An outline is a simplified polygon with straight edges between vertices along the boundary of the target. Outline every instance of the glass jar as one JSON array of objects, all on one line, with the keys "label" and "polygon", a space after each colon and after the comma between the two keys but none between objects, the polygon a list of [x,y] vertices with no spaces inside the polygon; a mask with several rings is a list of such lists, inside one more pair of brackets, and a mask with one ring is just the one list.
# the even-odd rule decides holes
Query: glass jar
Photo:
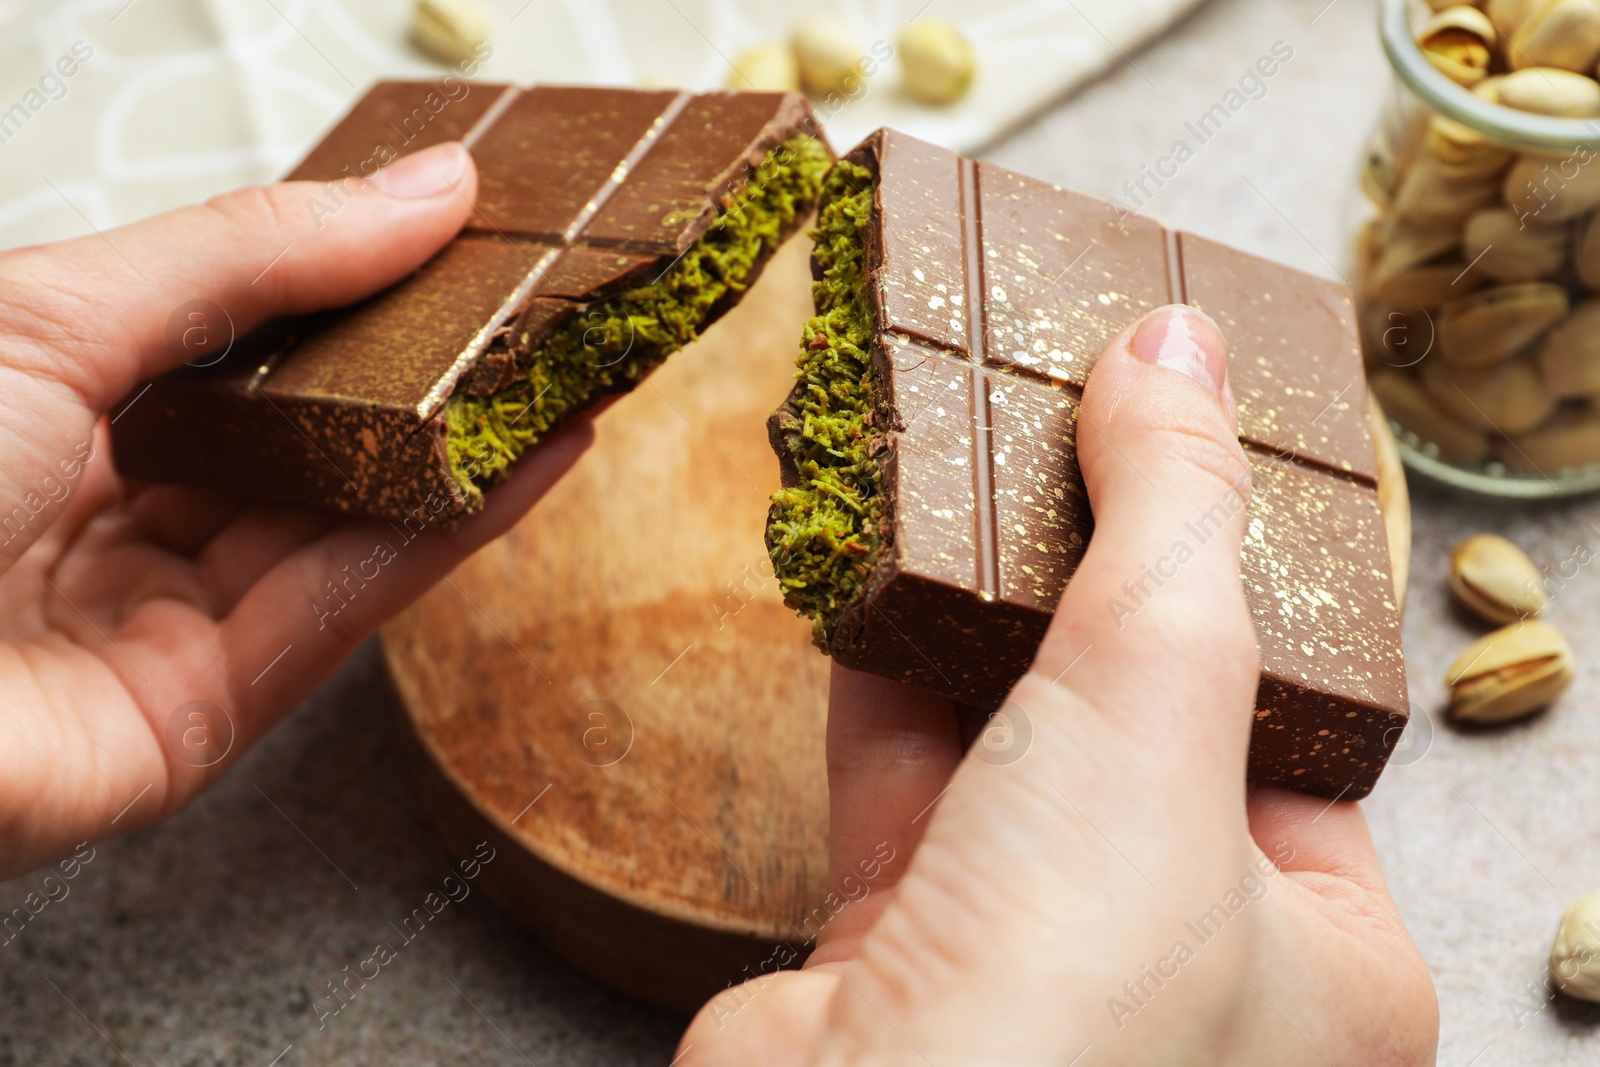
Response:
[{"label": "glass jar", "polygon": [[[1382,0],[1380,35],[1397,80],[1362,165],[1361,188],[1365,199],[1354,242],[1354,285],[1370,386],[1391,421],[1408,466],[1447,483],[1502,497],[1560,496],[1600,489],[1600,178],[1600,119],[1557,118],[1500,105],[1499,68],[1470,90],[1432,65],[1413,35],[1437,15],[1419,0]],[[1526,77],[1505,92],[1529,90]]]}]

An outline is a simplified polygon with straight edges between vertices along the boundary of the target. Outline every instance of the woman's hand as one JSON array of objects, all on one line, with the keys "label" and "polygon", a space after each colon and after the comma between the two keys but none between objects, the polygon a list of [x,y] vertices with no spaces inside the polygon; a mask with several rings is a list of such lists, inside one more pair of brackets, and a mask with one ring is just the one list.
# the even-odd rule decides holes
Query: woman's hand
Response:
[{"label": "woman's hand", "polygon": [[965,754],[957,710],[948,700],[835,668],[828,742],[832,813],[831,883],[839,899],[851,899],[823,928],[805,969],[761,978],[715,999],[700,1012],[682,1043],[684,1067],[809,1064],[1268,1065],[1431,1065],[1437,1043],[1437,1009],[1430,979],[1387,894],[1359,807],[1269,788],[1246,789],[1246,762],[1258,672],[1255,637],[1239,576],[1244,507],[1132,616],[1108,610],[1153,561],[1170,556],[1188,521],[1249,496],[1249,470],[1238,442],[1221,336],[1210,320],[1186,308],[1162,308],[1111,343],[1090,376],[1078,425],[1078,453],[1097,524],[1085,559],[1068,587],[1032,670],[1017,686],[1003,715],[1031,727],[1031,743],[1015,762],[987,759],[981,743]]},{"label": "woman's hand", "polygon": [[[49,862],[81,843],[151,823],[184,805],[322,680],[363,637],[483,544],[508,528],[579,456],[593,436],[587,419],[552,437],[489,497],[485,510],[450,533],[428,529],[408,542],[389,523],[347,520],[299,508],[247,504],[219,494],[125,483],[114,473],[105,417],[140,381],[183,362],[187,353],[167,341],[169,317],[183,304],[202,299],[221,307],[241,334],[269,318],[346,304],[401,279],[455,235],[472,211],[478,181],[471,157],[456,143],[408,155],[364,183],[341,186],[332,216],[321,183],[285,183],[240,191],[106,233],[0,255],[0,651],[0,878]],[[379,573],[331,613],[326,583],[376,555],[385,560]]]}]

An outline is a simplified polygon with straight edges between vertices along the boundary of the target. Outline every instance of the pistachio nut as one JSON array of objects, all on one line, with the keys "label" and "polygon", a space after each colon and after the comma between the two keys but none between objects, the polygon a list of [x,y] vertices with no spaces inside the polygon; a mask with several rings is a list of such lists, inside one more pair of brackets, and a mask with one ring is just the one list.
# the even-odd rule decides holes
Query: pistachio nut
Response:
[{"label": "pistachio nut", "polygon": [[1451,555],[1448,581],[1452,590],[1464,605],[1489,622],[1503,625],[1538,616],[1549,603],[1541,572],[1520,548],[1506,538],[1493,534],[1481,533],[1470,536],[1459,544]]},{"label": "pistachio nut", "polygon": [[1520,223],[1531,225],[1552,225],[1568,221],[1600,206],[1600,170],[1594,150],[1581,146],[1565,157],[1523,155],[1506,172],[1503,190],[1505,202],[1517,215]]},{"label": "pistachio nut", "polygon": [[1498,103],[1501,84],[1504,80],[1504,75],[1490,75],[1470,89],[1473,94],[1491,103]]},{"label": "pistachio nut", "polygon": [[1497,33],[1506,39],[1512,38],[1524,22],[1549,0],[1487,0],[1485,7],[1486,12]]},{"label": "pistachio nut", "polygon": [[1435,115],[1430,119],[1424,145],[1432,155],[1448,168],[1455,168],[1447,172],[1455,176],[1503,171],[1516,158],[1514,153],[1478,130],[1443,115]]},{"label": "pistachio nut", "polygon": [[1526,17],[1510,39],[1507,51],[1510,66],[1515,70],[1531,67],[1546,67],[1588,73],[1600,55],[1600,0],[1549,0]]},{"label": "pistachio nut", "polygon": [[1399,215],[1420,223],[1438,225],[1457,225],[1480,208],[1488,206],[1498,199],[1502,184],[1499,167],[1487,170],[1468,165],[1447,164],[1424,152],[1402,176],[1395,198],[1395,210]]},{"label": "pistachio nut", "polygon": [[1416,367],[1430,354],[1436,343],[1436,334],[1431,317],[1426,310],[1415,306],[1388,306],[1363,300],[1360,315],[1364,359],[1368,366],[1374,368],[1384,366],[1399,369]]},{"label": "pistachio nut", "polygon": [[1600,465],[1600,419],[1591,409],[1561,411],[1544,426],[1522,437],[1513,439],[1503,458],[1508,467],[1527,473],[1547,477],[1556,471]]},{"label": "pistachio nut", "polygon": [[807,92],[820,96],[838,92],[849,93],[855,91],[855,82],[860,76],[861,62],[865,53],[851,24],[838,16],[814,16],[803,20],[796,26],[792,36],[792,45],[797,60],[801,84]]},{"label": "pistachio nut", "polygon": [[1376,277],[1388,277],[1405,270],[1437,260],[1461,248],[1462,234],[1457,228],[1419,225],[1402,219],[1391,218],[1380,224],[1375,237],[1379,245],[1378,255],[1373,267]]},{"label": "pistachio nut", "polygon": [[1564,227],[1523,226],[1513,212],[1503,207],[1482,209],[1468,219],[1461,237],[1462,256],[1490,279],[1505,282],[1529,281],[1552,277],[1561,270],[1566,260],[1571,240],[1569,230]]},{"label": "pistachio nut", "polygon": [[1467,648],[1446,671],[1446,684],[1451,687],[1451,709],[1458,720],[1476,723],[1502,723],[1522,718],[1549,704],[1569,686],[1574,676],[1573,652],[1562,633],[1549,623],[1525,619],[1487,635]]},{"label": "pistachio nut", "polygon": [[476,58],[478,49],[487,39],[489,31],[488,18],[477,0],[416,0],[412,13],[410,28],[411,39],[421,50],[442,63],[459,64]]},{"label": "pistachio nut", "polygon": [[1554,397],[1563,398],[1600,396],[1600,300],[1588,300],[1579,304],[1568,317],[1550,331],[1540,346],[1538,361],[1547,388]]},{"label": "pistachio nut", "polygon": [[1557,67],[1535,66],[1518,70],[1506,76],[1499,86],[1498,102],[1502,105],[1527,112],[1558,117],[1583,118],[1600,116],[1600,84],[1590,77]]},{"label": "pistachio nut", "polygon": [[1402,437],[1410,437],[1421,452],[1449,462],[1469,464],[1482,460],[1489,453],[1489,441],[1487,435],[1462,425],[1439,409],[1420,385],[1408,375],[1396,370],[1382,369],[1373,373],[1369,379],[1369,387],[1386,414],[1396,425]]},{"label": "pistachio nut", "polygon": [[1436,320],[1440,357],[1458,367],[1486,367],[1509,357],[1537,339],[1567,313],[1569,305],[1568,292],[1563,286],[1545,282],[1525,282],[1497,286],[1451,300],[1440,307]]},{"label": "pistachio nut", "polygon": [[1416,41],[1424,56],[1434,67],[1459,84],[1471,87],[1487,75],[1492,57],[1491,46],[1496,38],[1494,26],[1486,15],[1474,7],[1458,4],[1441,9],[1425,23],[1417,35]]},{"label": "pistachio nut", "polygon": [[799,89],[799,69],[794,50],[786,44],[773,42],[757,45],[743,51],[735,58],[725,83],[728,89],[751,91],[790,92]]},{"label": "pistachio nut", "polygon": [[951,104],[965,95],[973,79],[976,63],[972,46],[952,24],[938,19],[924,18],[909,25],[900,35],[898,45],[904,74],[903,89],[912,98],[924,103],[939,106]]},{"label": "pistachio nut", "polygon": [[[1447,301],[1471,293],[1480,287],[1482,275],[1466,263],[1453,259],[1448,261],[1408,268],[1386,276],[1375,275],[1367,284],[1363,297],[1381,306],[1409,311],[1428,311],[1439,307]],[[1431,326],[1428,331],[1430,338],[1434,332]]]},{"label": "pistachio nut", "polygon": [[1369,144],[1363,162],[1360,177],[1360,183],[1363,191],[1372,202],[1383,208],[1389,207],[1400,178],[1400,171],[1395,156],[1382,138],[1374,138]]},{"label": "pistachio nut", "polygon": [[1496,432],[1512,436],[1525,433],[1545,422],[1555,409],[1556,401],[1549,393],[1536,367],[1526,358],[1507,360],[1486,370],[1460,368],[1441,360],[1427,360],[1422,366],[1422,381],[1438,407],[1465,424],[1486,432]]},{"label": "pistachio nut", "polygon": [[1588,290],[1600,290],[1600,225],[1596,221],[1600,216],[1591,215],[1583,224],[1573,252],[1573,264],[1579,280]]},{"label": "pistachio nut", "polygon": [[1600,890],[1578,898],[1562,915],[1548,958],[1549,975],[1556,987],[1569,996],[1589,1002],[1600,1002]]}]

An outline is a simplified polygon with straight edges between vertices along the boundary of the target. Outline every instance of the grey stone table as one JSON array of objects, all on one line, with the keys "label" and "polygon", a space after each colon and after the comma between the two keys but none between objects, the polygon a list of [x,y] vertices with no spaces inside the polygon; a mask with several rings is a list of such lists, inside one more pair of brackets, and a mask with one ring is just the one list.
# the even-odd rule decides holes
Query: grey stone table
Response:
[{"label": "grey stone table", "polygon": [[[62,901],[49,905],[18,939],[0,950],[0,1066],[47,1064],[284,1064],[666,1064],[682,1021],[635,1004],[581,977],[520,933],[478,895],[452,905],[338,1015],[319,1022],[313,1003],[443,879],[448,864],[416,803],[394,729],[396,707],[371,644],[204,798],[162,827],[101,846]],[[1591,609],[1600,577],[1580,567],[1557,593],[1551,617],[1570,634],[1582,665],[1574,688],[1551,712],[1519,727],[1465,735],[1441,718],[1443,668],[1479,630],[1451,608],[1442,579],[1448,547],[1469,531],[1491,528],[1514,538],[1551,570],[1600,550],[1600,505],[1495,506],[1414,485],[1416,547],[1406,632],[1417,725],[1402,764],[1391,769],[1366,809],[1396,897],[1438,983],[1444,1020],[1440,1062],[1450,1067],[1585,1064],[1600,1058],[1600,1013],[1544,995],[1542,962],[1556,918],[1571,896],[1600,885],[1600,733],[1594,729],[1600,620]],[[1390,81],[1375,42],[1373,0],[1214,0],[1169,37],[990,150],[989,158],[1044,179],[1127,200],[1129,184],[1155,217],[1328,276],[1342,269],[1356,158]],[[1294,52],[1278,73],[1203,144],[1187,128],[1281,40]],[[1194,153],[1169,179],[1138,181],[1183,139]],[[0,885],[0,906],[7,911],[38,885],[36,876]]]}]

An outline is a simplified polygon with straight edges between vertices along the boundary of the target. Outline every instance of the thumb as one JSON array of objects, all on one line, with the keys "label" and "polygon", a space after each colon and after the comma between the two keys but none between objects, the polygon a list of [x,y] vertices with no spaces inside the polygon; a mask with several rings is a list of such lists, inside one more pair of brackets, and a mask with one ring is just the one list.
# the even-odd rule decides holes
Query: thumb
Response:
[{"label": "thumb", "polygon": [[[459,143],[446,143],[405,156],[366,179],[349,178],[338,182],[287,182],[243,189],[104,233],[0,254],[0,308],[13,342],[32,342],[51,357],[39,368],[72,388],[94,412],[102,412],[141,380],[203,354],[271,318],[345,305],[403,278],[454,236],[472,211],[478,183],[472,158]],[[190,321],[201,333],[184,332]]]},{"label": "thumb", "polygon": [[1225,784],[1224,795],[1241,803],[1258,664],[1254,631],[1240,579],[1240,550],[1250,491],[1250,468],[1237,438],[1236,410],[1227,378],[1225,341],[1213,321],[1193,308],[1176,305],[1157,309],[1127,328],[1105,348],[1087,383],[1078,419],[1077,453],[1096,524],[1087,552],[1067,588],[1037,659],[1031,684],[1050,678],[1111,719],[1114,734],[1140,749],[1140,761],[1155,760],[1179,776],[1171,782],[1209,792]]}]

